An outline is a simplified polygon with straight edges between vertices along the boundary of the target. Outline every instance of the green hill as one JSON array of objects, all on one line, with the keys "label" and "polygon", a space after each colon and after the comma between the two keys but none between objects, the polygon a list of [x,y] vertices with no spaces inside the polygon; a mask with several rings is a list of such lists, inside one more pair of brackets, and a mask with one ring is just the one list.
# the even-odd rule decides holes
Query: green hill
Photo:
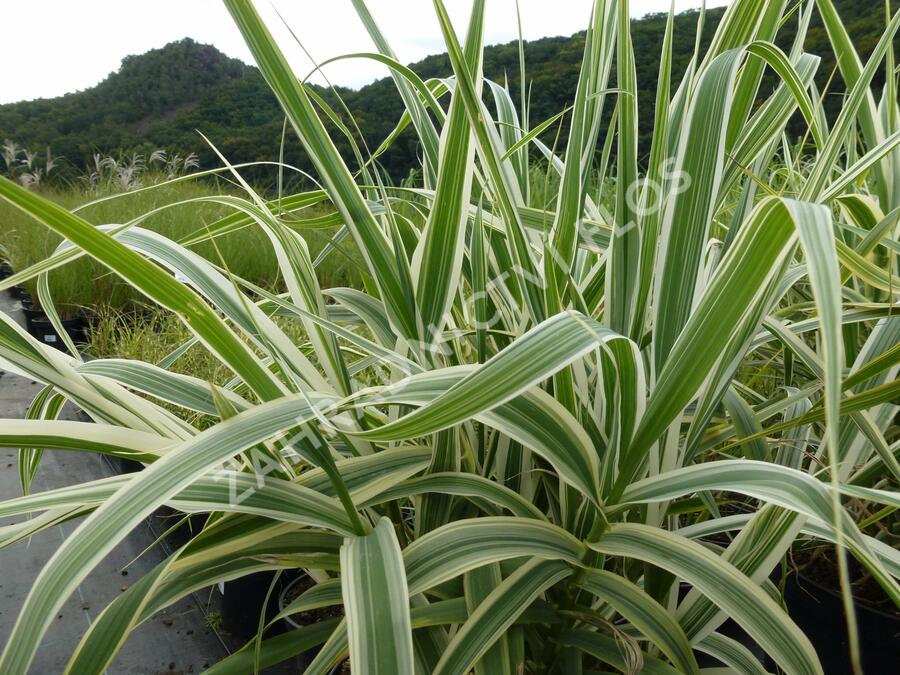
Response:
[{"label": "green hill", "polygon": [[[49,146],[75,167],[83,167],[94,152],[141,151],[157,148],[198,153],[205,168],[219,164],[197,130],[204,132],[232,163],[278,158],[283,116],[257,69],[220,53],[216,48],[185,39],[141,55],[124,58],[120,69],[93,88],[55,98],[0,105],[0,139],[9,138],[33,150]],[[526,77],[531,88],[530,107],[532,125],[562,110],[572,100],[583,47],[584,33],[566,37],[550,37],[526,43]],[[343,98],[372,150],[391,131],[402,113],[402,105],[389,77],[355,90],[340,87],[335,92],[319,89],[325,99],[336,105],[336,93]],[[633,38],[639,89],[639,110],[643,129],[651,129],[659,52],[666,19],[663,13],[633,21]],[[865,55],[873,48],[884,26],[884,6],[880,0],[838,0],[835,4],[857,48]],[[518,44],[514,42],[485,49],[484,75],[498,82],[507,81],[518,101]],[[687,12],[676,16],[673,69],[676,81],[684,71],[693,49],[698,12]],[[394,177],[401,177],[418,164],[415,138],[407,133],[383,159],[384,166]],[[806,51],[824,56],[817,79],[822,87],[835,66],[826,34],[817,16],[809,33]],[[423,78],[449,75],[450,67],[446,55],[434,55],[411,66]],[[285,160],[304,168],[310,168],[293,137],[289,136]],[[724,10],[707,11],[704,38],[709,40]],[[789,22],[781,31],[779,41],[789,46],[794,24]],[[833,112],[840,106],[840,97],[832,94],[826,103]],[[345,139],[334,133],[336,142],[344,150],[349,150]],[[829,91],[836,95],[843,88],[840,82],[833,82]],[[552,141],[555,132],[548,132],[548,141]],[[802,125],[793,127],[802,134]]]}]

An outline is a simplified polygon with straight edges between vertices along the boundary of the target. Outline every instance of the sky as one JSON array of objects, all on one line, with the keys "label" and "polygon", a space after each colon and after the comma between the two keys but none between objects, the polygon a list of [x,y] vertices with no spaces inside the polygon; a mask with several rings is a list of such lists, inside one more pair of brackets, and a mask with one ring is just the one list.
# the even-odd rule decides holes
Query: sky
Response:
[{"label": "sky", "polygon": [[[0,103],[56,96],[93,86],[117,69],[123,56],[142,53],[185,37],[212,44],[228,55],[252,64],[252,57],[220,0],[0,0],[0,19],[10,36],[0,71]],[[375,51],[349,0],[253,0],[299,76],[306,76],[314,66],[284,26],[285,22],[317,63],[344,53]],[[445,51],[431,0],[368,0],[368,7],[403,64]],[[525,39],[571,34],[586,28],[592,0],[519,0]],[[486,0],[485,44],[506,43],[518,37],[514,0]],[[354,59],[327,65],[324,73],[333,84],[358,87],[388,74],[385,67],[368,60]],[[472,0],[444,0],[458,33],[463,33]],[[632,17],[669,10],[670,0],[630,0]],[[701,0],[675,0],[676,12],[698,7]],[[707,0],[707,7],[724,6],[728,0]],[[322,83],[318,75],[311,80]]]}]

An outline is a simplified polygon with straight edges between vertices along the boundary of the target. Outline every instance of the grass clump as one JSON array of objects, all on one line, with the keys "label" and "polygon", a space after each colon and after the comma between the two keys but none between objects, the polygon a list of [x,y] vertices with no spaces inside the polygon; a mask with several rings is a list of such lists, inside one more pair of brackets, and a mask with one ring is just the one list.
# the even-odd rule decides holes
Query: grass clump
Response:
[{"label": "grass clump", "polygon": [[[250,672],[322,644],[308,672],[325,673],[349,657],[353,673],[473,673],[700,672],[699,651],[742,673],[759,673],[763,665],[724,632],[731,618],[784,673],[823,675],[819,650],[767,583],[775,567],[812,542],[835,547],[833,581],[847,610],[848,670],[862,671],[865,641],[855,625],[853,575],[862,568],[889,601],[900,607],[899,561],[880,522],[896,509],[900,255],[895,243],[900,201],[900,114],[896,87],[887,87],[877,105],[871,87],[876,70],[895,71],[891,48],[900,20],[895,14],[865,65],[859,66],[832,4],[733,0],[708,47],[698,39],[692,67],[676,82],[671,67],[674,16],[662,44],[656,101],[638,100],[627,2],[595,1],[564,150],[544,147],[528,127],[527,94],[483,81],[484,0],[475,0],[464,38],[458,35],[441,0],[434,1],[454,79],[425,82],[399,65],[363,0],[352,3],[393,77],[421,149],[422,169],[398,187],[385,181],[363,147],[341,157],[323,121],[342,117],[297,77],[250,1],[225,2],[324,186],[269,202],[248,185],[225,200],[235,210],[212,227],[218,236],[257,229],[275,254],[282,285],[273,292],[243,283],[196,259],[171,240],[158,239],[150,256],[140,236],[114,238],[9,180],[0,179],[0,195],[122,276],[171,315],[151,334],[95,336],[96,361],[48,352],[0,317],[0,357],[81,407],[100,425],[61,425],[54,419],[4,422],[0,443],[93,452],[102,433],[105,451],[149,464],[115,491],[91,483],[0,505],[9,516],[48,512],[28,522],[29,533],[92,510],[38,577],[0,659],[0,672],[26,672],[56,611],[102,556],[161,503],[210,515],[202,533],[99,616],[72,656],[72,671],[103,672],[134,625],[186,592],[261,571],[305,570],[316,582],[291,610],[343,606],[344,622],[322,620],[284,637],[267,631],[218,666],[222,672]],[[818,7],[849,89],[841,115],[828,126],[813,79],[820,59],[803,51],[804,36]],[[341,247],[352,241],[364,276],[356,289],[332,287],[301,231],[317,226],[338,227]],[[785,131],[795,113],[810,127],[800,161]],[[800,25],[787,54],[772,43],[787,20]],[[159,356],[188,336],[195,343],[183,364]],[[38,464],[26,449],[19,476],[26,493]],[[638,162],[638,139],[647,132],[653,139],[646,165]],[[654,106],[653,127],[642,130],[638,106]],[[326,215],[312,220],[300,214],[315,203]],[[776,89],[761,86],[767,70],[779,77]],[[482,103],[489,86],[498,118]],[[532,149],[547,161],[533,171]],[[202,425],[184,424],[195,413],[205,415]]]},{"label": "grass clump", "polygon": [[[80,183],[64,187],[47,187],[40,190],[41,196],[68,209],[76,209],[84,219],[96,225],[118,225],[135,221],[139,226],[177,242],[188,238],[203,239],[187,248],[237,276],[265,289],[276,290],[279,286],[279,270],[275,254],[265,233],[254,227],[242,227],[213,238],[203,238],[203,232],[233,211],[227,206],[209,200],[234,193],[234,189],[218,181],[191,180],[159,185],[148,190],[124,192],[114,185],[86,186]],[[51,296],[62,318],[67,318],[85,309],[93,311],[103,308],[131,314],[146,302],[146,296],[94,259],[84,256],[50,272],[48,277]],[[6,202],[0,202],[0,251],[15,271],[22,271],[51,256],[63,239],[32,217]],[[359,285],[358,264],[353,246],[345,244],[328,255],[319,272],[334,286]],[[309,230],[305,235],[313,252],[317,253],[329,246],[334,228]],[[37,301],[37,279],[23,283],[31,296]],[[148,182],[170,180],[167,175],[150,173],[143,179]],[[311,218],[327,214],[320,207],[304,211],[304,217]]]},{"label": "grass clump", "polygon": [[[137,192],[84,208],[80,212],[87,221],[97,225],[112,225],[126,223],[149,213],[139,225],[176,241],[213,223],[229,213],[228,208],[216,204],[191,201],[224,194],[214,183],[186,181],[143,192]],[[146,298],[93,259],[84,257],[49,273],[50,290],[61,315],[66,316],[85,308],[94,308],[103,304],[123,312],[132,310]],[[257,230],[247,228],[238,232],[192,247],[195,252],[213,261],[223,260],[234,273],[265,287],[275,287],[278,273],[274,255],[264,235]],[[0,242],[13,269],[21,271],[51,256],[62,241],[61,237],[30,216],[5,202],[0,205]],[[65,188],[47,188],[40,191],[43,197],[68,209],[76,208],[100,198],[118,195],[116,190],[93,190],[76,185]],[[36,279],[24,284],[33,298],[37,298]],[[157,210],[181,202],[186,204]]]}]

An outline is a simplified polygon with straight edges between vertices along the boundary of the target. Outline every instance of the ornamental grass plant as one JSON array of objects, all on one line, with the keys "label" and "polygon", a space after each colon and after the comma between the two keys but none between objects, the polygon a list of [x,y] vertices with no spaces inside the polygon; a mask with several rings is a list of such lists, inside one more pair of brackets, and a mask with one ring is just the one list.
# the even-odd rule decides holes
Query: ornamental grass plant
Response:
[{"label": "ornamental grass plant", "polygon": [[[101,673],[136,626],[189,592],[259,571],[305,569],[319,582],[290,603],[284,615],[342,604],[345,615],[275,636],[269,629],[208,672],[246,673],[321,646],[307,673],[326,674],[349,655],[352,673],[698,673],[700,652],[740,674],[766,672],[747,647],[721,631],[729,617],[787,674],[823,673],[816,651],[782,606],[770,575],[795,546],[818,540],[836,548],[842,598],[853,609],[848,558],[857,561],[895,605],[900,601],[900,555],[877,524],[898,506],[898,215],[900,211],[900,130],[892,49],[900,14],[888,17],[883,37],[863,62],[829,1],[733,0],[710,44],[678,82],[670,71],[673,36],[671,19],[661,50],[651,155],[640,164],[637,151],[637,101],[627,0],[595,0],[565,147],[551,149],[523,122],[527,96],[481,78],[484,0],[474,0],[465,34],[456,33],[441,0],[433,0],[454,73],[446,79],[424,81],[399,63],[363,0],[352,1],[378,52],[364,56],[387,64],[406,109],[396,131],[412,128],[420,140],[422,168],[416,184],[390,185],[365,148],[341,158],[321,121],[337,114],[298,79],[250,1],[224,1],[315,169],[320,188],[267,201],[243,182],[244,194],[203,197],[231,211],[202,237],[248,227],[265,234],[285,286],[274,293],[140,225],[101,227],[2,178],[0,196],[70,243],[24,274],[36,277],[87,255],[181,321],[193,335],[183,348],[203,349],[230,374],[216,384],[171,368],[172,360],[100,359],[88,362],[38,345],[5,316],[0,323],[0,358],[6,368],[47,385],[25,420],[2,420],[0,445],[19,447],[23,496],[0,503],[0,516],[20,515],[21,523],[2,529],[6,545],[66,519],[82,519],[37,578],[0,658],[0,673],[25,673],[59,607],[104,555],[161,505],[211,515],[202,532],[111,603],[90,627],[70,659],[68,673]],[[27,490],[41,458],[39,448],[104,453],[144,462],[143,471],[39,494]],[[333,246],[354,245],[363,262],[362,289],[324,286],[301,232],[324,222],[295,216],[310,204],[323,204],[340,227]],[[826,120],[814,79],[820,58],[801,49],[813,12],[822,14],[848,92],[837,120]],[[556,195],[532,199],[534,157],[547,161]],[[83,408],[94,424],[53,420],[62,399]],[[802,114],[809,132],[800,147],[784,135],[790,117]],[[795,23],[798,39],[786,53],[773,44],[780,26]],[[858,630],[850,610],[846,628],[859,671]],[[213,419],[201,432],[171,407]],[[589,180],[615,188],[604,203],[588,190]],[[873,75],[887,67],[886,89],[872,91]],[[759,85],[766,71],[779,79],[771,92]]]}]

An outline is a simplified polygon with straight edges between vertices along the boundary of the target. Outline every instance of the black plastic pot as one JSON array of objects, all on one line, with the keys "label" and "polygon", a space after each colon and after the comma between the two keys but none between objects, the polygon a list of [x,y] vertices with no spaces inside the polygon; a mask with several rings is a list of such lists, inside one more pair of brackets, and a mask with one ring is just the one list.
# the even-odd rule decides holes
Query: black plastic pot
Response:
[{"label": "black plastic pot", "polygon": [[[309,577],[306,573],[301,571],[297,576],[284,586],[278,596],[278,612],[282,611],[289,605],[288,597],[296,584],[301,584],[307,581]],[[300,672],[304,671],[311,663],[320,650],[321,646],[318,646],[301,653],[294,657],[293,661],[298,668]],[[288,616],[282,619],[283,629],[286,631],[301,629],[305,626],[297,620],[294,616]]]},{"label": "black plastic pot", "polygon": [[21,310],[26,321],[26,326],[30,333],[33,323],[36,321],[46,320],[46,316],[40,308],[32,305],[30,299],[21,301]]},{"label": "black plastic pot", "polygon": [[[285,609],[289,603],[288,597],[291,593],[295,585],[304,583],[308,578],[307,572],[300,572],[297,577],[285,585],[281,590],[278,596],[278,607],[279,613]],[[299,623],[293,616],[288,616],[283,619],[286,629],[290,630],[302,628],[303,624]]]},{"label": "black plastic pot", "polygon": [[117,457],[112,457],[111,460],[116,470],[121,474],[125,474],[134,473],[143,470],[144,465],[137,461],[129,459]]},{"label": "black plastic pot", "polygon": [[31,298],[28,292],[24,287],[19,285],[15,285],[8,289],[9,292],[13,297],[22,301],[26,301],[30,302]]},{"label": "black plastic pot", "polygon": [[[845,616],[840,594],[801,574],[790,574],[785,585],[785,601],[789,614],[810,640],[820,659],[826,675],[842,675],[852,672],[849,655]],[[857,602],[856,612],[863,670],[867,673],[884,673],[895,672],[900,659],[900,618]]]},{"label": "black plastic pot", "polygon": [[265,623],[270,621],[277,615],[279,593],[277,587],[269,598],[269,603],[265,603],[266,596],[274,578],[275,572],[267,571],[255,573],[224,583],[222,610],[222,618],[225,629],[232,634],[247,639],[257,634],[260,616],[265,606]]},{"label": "black plastic pot", "polygon": [[160,535],[165,535],[166,540],[172,549],[180,548],[185,545],[195,536],[201,532],[208,519],[209,514],[187,514],[165,505],[155,511],[151,517],[153,521],[153,529]]},{"label": "black plastic pot", "polygon": [[[22,310],[26,319],[26,326],[29,333],[39,341],[59,349],[64,349],[63,341],[50,321],[40,309],[23,305]],[[86,323],[83,317],[78,316],[61,321],[63,328],[75,344],[85,343],[87,339]]]}]

